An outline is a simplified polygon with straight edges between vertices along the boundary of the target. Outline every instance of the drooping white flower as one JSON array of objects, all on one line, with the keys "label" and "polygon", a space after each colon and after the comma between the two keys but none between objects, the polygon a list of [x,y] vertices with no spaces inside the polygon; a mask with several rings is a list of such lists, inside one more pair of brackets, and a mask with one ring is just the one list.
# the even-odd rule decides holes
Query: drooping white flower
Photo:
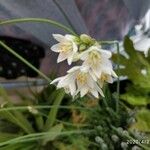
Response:
[{"label": "drooping white flower", "polygon": [[113,83],[113,79],[111,75],[103,73],[102,73],[98,81],[99,84],[101,88],[102,88],[105,82],[109,83]]},{"label": "drooping white flower", "polygon": [[68,64],[70,65],[72,62],[78,50],[77,44],[75,42],[75,36],[71,35],[68,35],[68,34],[64,36],[59,34],[53,34],[53,36],[59,43],[52,46],[51,49],[53,51],[59,53],[58,60],[57,58],[57,63],[61,62],[67,59]]},{"label": "drooping white flower", "polygon": [[58,78],[53,81],[52,82],[51,84],[58,82],[57,87],[60,88],[67,88],[69,92],[73,97],[79,93],[80,93],[81,98],[82,97],[88,93],[91,93],[94,97],[98,98],[100,93],[103,97],[104,95],[101,89],[91,75],[88,69],[88,67],[79,66],[75,66],[69,70],[67,75],[63,77]]},{"label": "drooping white flower", "polygon": [[135,49],[139,51],[145,52],[144,53],[146,57],[148,56],[148,52],[150,49],[150,9],[149,9],[146,14],[141,21],[141,24],[136,25],[135,28],[136,35],[131,36],[131,40],[133,41]]},{"label": "drooping white flower", "polygon": [[144,52],[145,56],[147,57],[148,56],[148,52],[150,49],[150,38],[147,36],[143,34],[139,34],[141,35],[136,35],[131,37],[132,42],[133,40],[134,46],[134,47],[136,50]]},{"label": "drooping white flower", "polygon": [[93,46],[91,47],[86,51],[81,54],[81,60],[85,61],[83,62],[83,66],[89,66],[91,70],[95,75],[97,79],[101,78],[101,75],[104,74],[108,74],[109,76],[113,75],[111,76],[117,77],[117,76],[113,70],[112,64],[110,60],[109,59],[112,55],[110,51],[104,50],[100,48],[102,47],[98,46]]}]

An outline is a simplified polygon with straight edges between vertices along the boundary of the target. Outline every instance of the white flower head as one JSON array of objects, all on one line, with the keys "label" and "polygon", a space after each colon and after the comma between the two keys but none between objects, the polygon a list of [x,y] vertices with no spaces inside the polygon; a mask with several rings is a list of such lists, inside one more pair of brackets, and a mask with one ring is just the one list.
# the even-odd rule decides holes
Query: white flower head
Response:
[{"label": "white flower head", "polygon": [[103,74],[101,73],[111,75],[115,77],[117,77],[117,76],[113,70],[112,64],[110,60],[109,59],[112,55],[110,51],[104,50],[100,48],[102,47],[98,46],[93,46],[91,47],[86,51],[81,54],[81,60],[85,61],[83,62],[83,66],[89,66],[91,70],[95,75],[95,76],[98,80],[101,76]]},{"label": "white flower head", "polygon": [[69,65],[71,64],[78,50],[77,44],[75,43],[75,39],[76,37],[72,35],[67,34],[67,35],[64,36],[59,34],[53,34],[53,36],[59,43],[56,44],[51,47],[51,50],[55,52],[59,53],[58,60],[57,58],[57,63],[61,62],[67,59],[67,61]]},{"label": "white flower head", "polygon": [[75,66],[69,70],[67,75],[66,76],[55,79],[51,84],[58,82],[57,87],[60,88],[67,88],[69,92],[73,97],[79,93],[80,93],[81,98],[82,97],[88,93],[91,93],[94,97],[98,98],[100,93],[103,97],[104,95],[101,89],[97,84],[90,74],[88,69],[87,67],[79,66]]},{"label": "white flower head", "polygon": [[138,51],[144,52],[144,53],[147,58],[148,54],[148,53],[150,49],[150,34],[149,36],[150,32],[150,9],[149,9],[146,14],[141,21],[141,23],[137,25],[135,25],[135,27],[136,35],[134,35],[130,37],[133,42],[134,46],[134,48]]},{"label": "white flower head", "polygon": [[136,35],[131,37],[132,42],[133,40],[134,48],[138,51],[144,52],[144,53],[147,58],[148,54],[148,53],[150,49],[150,38],[147,36],[143,34],[139,34],[141,35]]}]

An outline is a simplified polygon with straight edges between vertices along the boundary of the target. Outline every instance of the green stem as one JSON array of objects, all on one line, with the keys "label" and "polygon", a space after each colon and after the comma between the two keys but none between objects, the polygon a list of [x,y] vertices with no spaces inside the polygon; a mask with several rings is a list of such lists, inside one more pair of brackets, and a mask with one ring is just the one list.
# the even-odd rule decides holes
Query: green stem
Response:
[{"label": "green stem", "polygon": [[58,107],[56,107],[51,109],[49,113],[48,117],[45,124],[44,131],[48,131],[53,125],[56,119],[57,113],[60,105],[62,101],[65,94],[65,93],[63,89],[60,89],[56,92],[57,96],[56,94],[56,99],[54,101],[54,105]]},{"label": "green stem", "polygon": [[[55,134],[53,135],[57,134],[57,130],[56,132],[47,132],[35,133],[22,136],[16,138],[3,142],[0,143],[0,146],[3,146],[9,144],[13,144],[22,142],[26,142],[33,141],[45,138],[45,136],[51,135]],[[74,134],[87,134],[92,132],[95,130],[74,130],[70,131],[66,131],[59,133],[58,137],[59,136],[64,136]]]},{"label": "green stem", "polygon": [[51,82],[51,81],[45,74],[40,71],[29,62],[17,53],[12,49],[6,45],[6,44],[1,41],[0,40],[0,45],[3,47],[17,58],[25,64],[36,72],[42,77],[49,82]]},{"label": "green stem", "polygon": [[[119,105],[120,91],[120,79],[118,75],[117,82],[117,93],[116,106],[116,111],[117,113],[119,109]],[[120,66],[119,65],[120,61],[119,56],[120,52],[119,47],[119,42],[116,42],[117,50],[118,57],[117,58],[117,68],[119,75],[120,73]]]},{"label": "green stem", "polygon": [[[14,123],[15,124],[16,124],[22,128],[26,133],[30,133],[34,132],[34,130],[29,122],[23,115],[23,114],[15,110],[14,110],[11,112],[9,112],[5,110],[6,111],[1,112],[0,114],[9,121]],[[6,92],[3,88],[0,87],[0,94],[3,98],[9,107],[13,107],[13,105],[8,96]]]},{"label": "green stem", "polygon": [[70,33],[71,34],[76,35],[76,33],[66,26],[53,20],[42,18],[19,18],[17,19],[13,19],[2,21],[1,20],[0,25],[6,25],[19,23],[30,22],[34,22],[47,23],[51,25],[55,26],[64,30],[65,31]]},{"label": "green stem", "polygon": [[[88,110],[92,110],[92,108],[88,108],[73,106],[63,106],[53,105],[49,106],[45,105],[45,106],[36,105],[34,106],[30,106],[36,109],[47,109],[52,108],[67,109],[75,109]],[[15,106],[15,107],[1,108],[0,107],[0,112],[6,111],[17,110],[28,110],[29,109],[28,106]]]}]

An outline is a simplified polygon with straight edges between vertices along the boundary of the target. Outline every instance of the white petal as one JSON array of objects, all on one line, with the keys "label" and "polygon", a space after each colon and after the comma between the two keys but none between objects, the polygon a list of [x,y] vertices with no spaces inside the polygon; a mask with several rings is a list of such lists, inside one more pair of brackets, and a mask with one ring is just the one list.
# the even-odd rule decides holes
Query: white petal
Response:
[{"label": "white petal", "polygon": [[60,81],[63,77],[59,77],[55,79],[49,84],[53,84]]},{"label": "white petal", "polygon": [[101,88],[103,88],[104,82],[104,81],[99,80],[99,84]]},{"label": "white petal", "polygon": [[64,61],[66,58],[67,60],[67,55],[64,53],[60,53],[57,59],[57,63]]},{"label": "white petal", "polygon": [[149,38],[145,36],[142,36],[144,37],[139,40],[141,41],[138,41],[138,42],[134,44],[135,49],[139,51],[148,51],[150,47],[150,38]]},{"label": "white petal", "polygon": [[67,40],[74,41],[75,36],[68,34],[66,34],[65,37]]},{"label": "white petal", "polygon": [[59,42],[63,42],[66,41],[65,36],[64,36],[60,34],[52,34],[55,39]]},{"label": "white petal", "polygon": [[112,53],[110,51],[101,49],[100,51],[102,55],[102,57],[109,58],[113,57],[112,56]]},{"label": "white petal", "polygon": [[76,89],[75,82],[72,81],[69,85],[70,91],[72,96],[73,94],[74,96]]},{"label": "white petal", "polygon": [[117,74],[112,70],[112,75],[114,78],[118,78]]},{"label": "white petal", "polygon": [[102,72],[102,68],[100,66],[92,69],[96,77],[99,78],[100,77]]},{"label": "white petal", "polygon": [[73,67],[67,71],[67,73],[71,73],[76,71],[80,69],[80,66],[77,66]]},{"label": "white petal", "polygon": [[109,83],[113,83],[113,79],[110,75],[107,79],[108,84]]},{"label": "white petal", "polygon": [[60,50],[60,44],[59,43],[54,45],[51,47],[51,50],[55,52],[59,52]]},{"label": "white petal", "polygon": [[96,84],[95,83],[95,87],[98,92],[99,92],[102,97],[105,97],[103,92],[100,87]]},{"label": "white petal", "polygon": [[85,60],[89,57],[88,56],[89,52],[93,51],[90,49],[88,50],[87,50],[81,53],[80,55],[80,59],[84,61]]},{"label": "white petal", "polygon": [[73,51],[76,52],[78,51],[78,47],[77,47],[76,43],[73,42],[72,44],[73,48]]},{"label": "white petal", "polygon": [[92,70],[90,70],[89,73],[95,82],[96,80],[97,82],[97,77],[96,76]]},{"label": "white petal", "polygon": [[82,89],[81,87],[80,93],[81,97],[85,96],[88,92],[88,89],[85,85]]},{"label": "white petal", "polygon": [[91,90],[92,95],[97,98],[99,98],[98,92],[95,90]]},{"label": "white petal", "polygon": [[91,76],[88,76],[87,85],[91,88],[93,89],[94,87],[94,82],[95,82]]},{"label": "white petal", "polygon": [[68,57],[67,61],[70,66],[73,60],[74,54],[72,54],[69,56]]}]

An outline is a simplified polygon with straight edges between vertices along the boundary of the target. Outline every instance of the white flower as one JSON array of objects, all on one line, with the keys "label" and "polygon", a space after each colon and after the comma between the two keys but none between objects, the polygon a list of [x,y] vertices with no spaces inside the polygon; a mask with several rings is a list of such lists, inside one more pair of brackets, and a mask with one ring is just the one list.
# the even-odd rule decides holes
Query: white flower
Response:
[{"label": "white flower", "polygon": [[113,79],[111,75],[103,73],[102,73],[98,81],[100,85],[101,89],[106,81],[108,83],[113,83]]},{"label": "white flower", "polygon": [[150,9],[149,9],[146,14],[141,21],[141,24],[135,26],[136,35],[132,36],[131,35],[131,40],[133,41],[135,49],[139,51],[145,52],[144,53],[146,57],[148,56],[148,52],[150,49],[150,34],[149,36],[150,32]]},{"label": "white flower", "polygon": [[134,47],[136,50],[144,52],[145,56],[147,57],[148,56],[148,52],[150,48],[150,38],[147,36],[143,34],[139,34],[141,35],[136,35],[131,37],[132,42],[133,40],[134,46]]},{"label": "white flower", "polygon": [[91,70],[95,75],[97,79],[101,78],[102,73],[114,76],[114,77],[118,77],[117,76],[113,70],[112,64],[110,60],[109,59],[112,55],[110,51],[104,50],[100,48],[102,47],[98,46],[93,46],[91,47],[86,51],[81,54],[81,60],[85,61],[83,62],[83,66],[89,66]]},{"label": "white flower", "polygon": [[68,64],[70,65],[72,62],[78,50],[78,48],[75,42],[75,36],[71,35],[68,35],[68,34],[64,36],[59,34],[53,34],[53,36],[59,43],[52,46],[51,49],[53,51],[59,53],[58,60],[57,58],[57,63],[61,62],[67,59]]},{"label": "white flower", "polygon": [[98,93],[100,93],[103,97],[104,95],[102,91],[98,85],[94,80],[91,75],[87,67],[79,66],[75,66],[69,70],[67,75],[62,77],[58,78],[51,82],[51,84],[58,82],[57,87],[58,88],[67,88],[69,93],[73,96],[73,97],[79,93],[80,93],[81,98],[82,97],[88,93],[91,93],[94,97],[98,98],[99,97]]}]

